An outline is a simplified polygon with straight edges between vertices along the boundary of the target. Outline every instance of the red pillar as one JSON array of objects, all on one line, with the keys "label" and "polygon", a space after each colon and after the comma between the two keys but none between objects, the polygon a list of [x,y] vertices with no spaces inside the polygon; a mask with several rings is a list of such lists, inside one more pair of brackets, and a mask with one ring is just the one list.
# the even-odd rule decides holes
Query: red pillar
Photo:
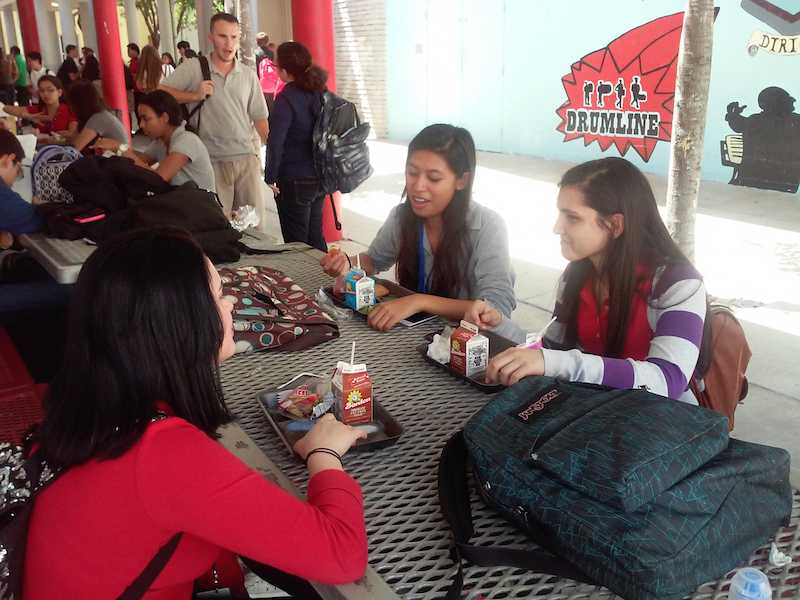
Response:
[{"label": "red pillar", "polygon": [[121,54],[120,28],[118,20],[117,0],[91,0],[93,4],[98,51],[102,74],[102,81],[104,101],[108,107],[119,111],[126,131],[130,132],[130,117],[128,112],[127,95],[125,85],[123,62]]},{"label": "red pillar", "polygon": [[17,0],[17,5],[24,50],[26,54],[32,51],[41,52],[35,9],[35,0]]},{"label": "red pillar", "polygon": [[[292,0],[292,19],[293,39],[305,45],[311,53],[314,62],[328,71],[328,88],[334,92],[336,88],[335,53],[332,0]],[[332,211],[330,203],[326,201],[323,213],[323,232],[325,239],[329,242],[341,240],[343,236],[342,232],[336,229]],[[342,216],[340,195],[337,191],[334,196],[337,214],[341,220]]]}]

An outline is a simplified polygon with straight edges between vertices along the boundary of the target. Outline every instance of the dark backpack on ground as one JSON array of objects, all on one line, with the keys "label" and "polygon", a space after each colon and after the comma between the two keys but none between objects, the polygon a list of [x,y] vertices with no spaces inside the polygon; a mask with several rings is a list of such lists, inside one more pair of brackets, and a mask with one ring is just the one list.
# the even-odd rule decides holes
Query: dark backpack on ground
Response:
[{"label": "dark backpack on ground", "polygon": [[[316,119],[312,137],[315,168],[324,194],[332,194],[337,191],[344,193],[348,193],[354,190],[372,174],[373,170],[370,164],[369,151],[366,141],[370,131],[370,125],[360,121],[354,104],[328,91],[321,93],[321,105],[319,114]],[[334,206],[334,214],[337,230],[341,228]]]},{"label": "dark backpack on ground", "polygon": [[[458,599],[463,581],[460,558],[481,566],[512,566],[600,585],[629,600],[677,600],[704,583],[718,578],[742,563],[789,521],[793,499],[789,481],[789,455],[785,450],[729,439],[727,420],[716,412],[657,396],[643,390],[613,390],[599,386],[561,382],[549,377],[529,377],[501,393],[481,410],[446,445],[439,464],[439,494],[443,514],[453,530],[459,573],[446,598]],[[470,458],[476,485],[486,503],[526,533],[543,549],[538,551],[469,545],[473,530],[466,470]]]},{"label": "dark backpack on ground", "polygon": [[295,351],[305,349],[339,337],[338,324],[325,313],[317,303],[309,296],[288,276],[280,270],[267,267],[246,266],[237,268],[229,267],[219,269],[224,295],[234,300],[233,319],[237,353],[267,350]]},{"label": "dark backpack on ground", "polygon": [[[205,101],[205,100],[199,101],[190,112],[185,104],[181,104],[183,118],[186,123],[185,129],[193,133],[198,134],[200,129],[200,112]],[[200,54],[197,58],[200,64],[201,72],[203,81],[211,80],[210,66],[207,58]],[[196,125],[191,125],[191,119],[196,113],[197,114]]]}]

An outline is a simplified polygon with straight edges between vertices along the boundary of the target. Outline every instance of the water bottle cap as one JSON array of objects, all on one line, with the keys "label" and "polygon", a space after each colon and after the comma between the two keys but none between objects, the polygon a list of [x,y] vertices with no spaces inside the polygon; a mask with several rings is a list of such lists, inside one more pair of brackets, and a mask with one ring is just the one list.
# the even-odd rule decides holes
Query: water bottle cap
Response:
[{"label": "water bottle cap", "polygon": [[738,570],[731,583],[729,597],[732,600],[769,600],[771,597],[771,588],[767,576],[761,571],[751,567]]}]

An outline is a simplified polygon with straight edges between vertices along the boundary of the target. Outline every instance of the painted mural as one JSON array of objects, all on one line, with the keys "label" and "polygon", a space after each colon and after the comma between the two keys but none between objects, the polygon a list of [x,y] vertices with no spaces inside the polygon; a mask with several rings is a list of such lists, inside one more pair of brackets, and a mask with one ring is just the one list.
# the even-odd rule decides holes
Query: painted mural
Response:
[{"label": "painted mural", "polygon": [[648,161],[659,141],[670,141],[678,53],[683,17],[681,12],[657,19],[628,31],[603,48],[587,55],[572,65],[571,72],[561,79],[568,99],[555,111],[562,120],[556,129],[564,134],[564,142],[582,139],[586,147],[596,141],[603,151],[614,146],[623,157],[632,147],[644,161]]},{"label": "painted mural", "polygon": [[728,135],[721,143],[722,163],[733,168],[730,184],[794,193],[798,192],[800,181],[800,115],[795,112],[795,98],[779,86],[769,86],[758,94],[757,102],[760,112],[754,112],[747,117],[743,114],[747,106],[735,101],[728,105],[725,119],[734,134]]}]

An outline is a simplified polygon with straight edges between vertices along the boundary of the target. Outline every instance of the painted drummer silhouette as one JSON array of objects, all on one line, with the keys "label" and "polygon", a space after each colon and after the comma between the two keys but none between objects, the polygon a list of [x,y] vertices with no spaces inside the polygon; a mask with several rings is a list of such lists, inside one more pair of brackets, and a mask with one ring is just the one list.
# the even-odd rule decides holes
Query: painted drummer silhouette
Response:
[{"label": "painted drummer silhouette", "polygon": [[631,106],[636,109],[640,109],[640,103],[647,101],[647,93],[642,90],[640,83],[640,78],[637,76],[633,76],[630,88],[631,95],[630,102]]}]

